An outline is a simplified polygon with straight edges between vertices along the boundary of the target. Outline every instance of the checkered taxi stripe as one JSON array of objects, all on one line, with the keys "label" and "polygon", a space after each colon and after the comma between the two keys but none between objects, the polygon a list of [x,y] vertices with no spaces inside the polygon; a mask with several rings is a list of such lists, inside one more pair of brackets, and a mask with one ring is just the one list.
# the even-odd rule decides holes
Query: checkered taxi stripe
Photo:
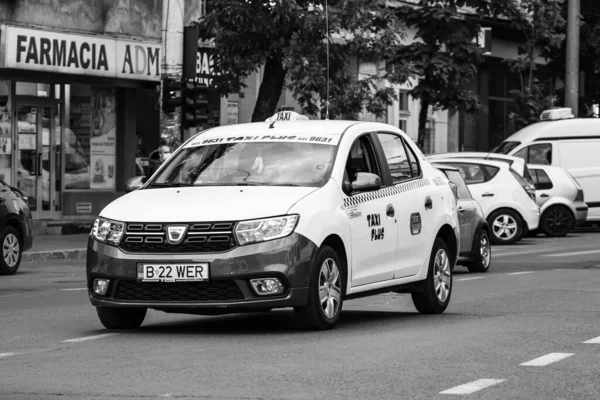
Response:
[{"label": "checkered taxi stripe", "polygon": [[384,188],[376,191],[359,194],[354,196],[345,198],[344,201],[343,208],[354,206],[374,200],[391,196],[425,187],[430,185],[429,179],[423,178],[420,179]]}]

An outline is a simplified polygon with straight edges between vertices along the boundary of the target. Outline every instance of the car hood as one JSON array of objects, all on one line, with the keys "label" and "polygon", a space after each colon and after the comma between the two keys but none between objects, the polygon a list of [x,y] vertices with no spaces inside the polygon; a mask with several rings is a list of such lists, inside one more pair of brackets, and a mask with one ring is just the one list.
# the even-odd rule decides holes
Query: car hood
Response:
[{"label": "car hood", "polygon": [[319,189],[314,187],[248,186],[222,186],[218,187],[193,187],[163,188],[136,190],[119,198],[108,205],[101,213],[101,217],[127,222],[191,222],[214,221],[233,221],[260,218],[281,215],[285,215],[292,205],[304,197]]}]

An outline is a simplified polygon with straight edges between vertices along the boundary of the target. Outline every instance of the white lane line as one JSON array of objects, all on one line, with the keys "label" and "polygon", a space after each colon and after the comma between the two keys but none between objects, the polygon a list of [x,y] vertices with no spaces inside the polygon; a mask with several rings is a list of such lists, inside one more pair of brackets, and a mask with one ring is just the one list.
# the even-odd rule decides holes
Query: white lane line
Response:
[{"label": "white lane line", "polygon": [[505,275],[519,275],[535,273],[535,271],[521,271],[523,272],[518,272],[508,273]]},{"label": "white lane line", "polygon": [[600,336],[583,342],[585,344],[600,344]]},{"label": "white lane line", "polygon": [[87,288],[67,288],[63,289],[59,289],[62,291],[78,291],[87,290]]},{"label": "white lane line", "polygon": [[507,380],[503,379],[480,379],[475,381],[460,385],[454,387],[440,392],[440,394],[468,395],[503,382]]},{"label": "white lane line", "polygon": [[523,366],[546,366],[553,363],[557,362],[575,354],[573,353],[550,353],[544,356],[528,361],[519,365]]},{"label": "white lane line", "polygon": [[600,254],[600,250],[590,250],[586,251],[569,252],[565,253],[558,253],[552,254],[542,255],[542,257],[565,257],[583,255],[596,254]]},{"label": "white lane line", "polygon": [[16,354],[17,353],[10,352],[6,352],[8,353],[0,353],[0,358],[4,358],[12,356]]},{"label": "white lane line", "polygon": [[496,251],[492,250],[493,257],[504,257],[522,255],[540,253],[548,252],[550,250],[541,250],[537,249],[539,250],[519,251],[508,253],[497,253]]},{"label": "white lane line", "polygon": [[99,339],[111,336],[116,335],[116,333],[106,333],[108,334],[103,334],[91,336],[76,338],[61,341],[63,342],[61,343],[66,343],[81,342],[91,340]]},{"label": "white lane line", "polygon": [[466,281],[479,279],[483,279],[485,277],[470,277],[466,278],[456,279],[458,281]]}]

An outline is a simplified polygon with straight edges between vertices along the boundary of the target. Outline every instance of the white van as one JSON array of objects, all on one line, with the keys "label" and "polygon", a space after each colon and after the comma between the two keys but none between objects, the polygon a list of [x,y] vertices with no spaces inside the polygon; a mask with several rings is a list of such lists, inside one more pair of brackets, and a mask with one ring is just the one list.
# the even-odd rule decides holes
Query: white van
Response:
[{"label": "white van", "polygon": [[570,108],[558,108],[544,111],[541,115],[541,122],[535,123],[520,130],[507,138],[491,152],[506,154],[525,159],[528,164],[556,165],[564,167],[577,181],[582,186],[584,193],[584,200],[589,208],[587,222],[600,222],[600,118],[574,118]]}]

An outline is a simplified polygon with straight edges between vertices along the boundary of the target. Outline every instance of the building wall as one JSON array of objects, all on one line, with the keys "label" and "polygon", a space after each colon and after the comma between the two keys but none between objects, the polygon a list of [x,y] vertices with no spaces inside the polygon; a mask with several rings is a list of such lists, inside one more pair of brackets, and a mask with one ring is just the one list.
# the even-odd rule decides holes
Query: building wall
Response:
[{"label": "building wall", "polygon": [[[54,27],[70,30],[88,31],[98,33],[106,33],[153,38],[161,38],[162,5],[164,0],[28,0],[12,1],[2,0],[0,4],[0,20],[26,24]],[[189,25],[191,21],[198,19],[204,6],[204,0],[185,0],[185,7],[184,24]]]}]

